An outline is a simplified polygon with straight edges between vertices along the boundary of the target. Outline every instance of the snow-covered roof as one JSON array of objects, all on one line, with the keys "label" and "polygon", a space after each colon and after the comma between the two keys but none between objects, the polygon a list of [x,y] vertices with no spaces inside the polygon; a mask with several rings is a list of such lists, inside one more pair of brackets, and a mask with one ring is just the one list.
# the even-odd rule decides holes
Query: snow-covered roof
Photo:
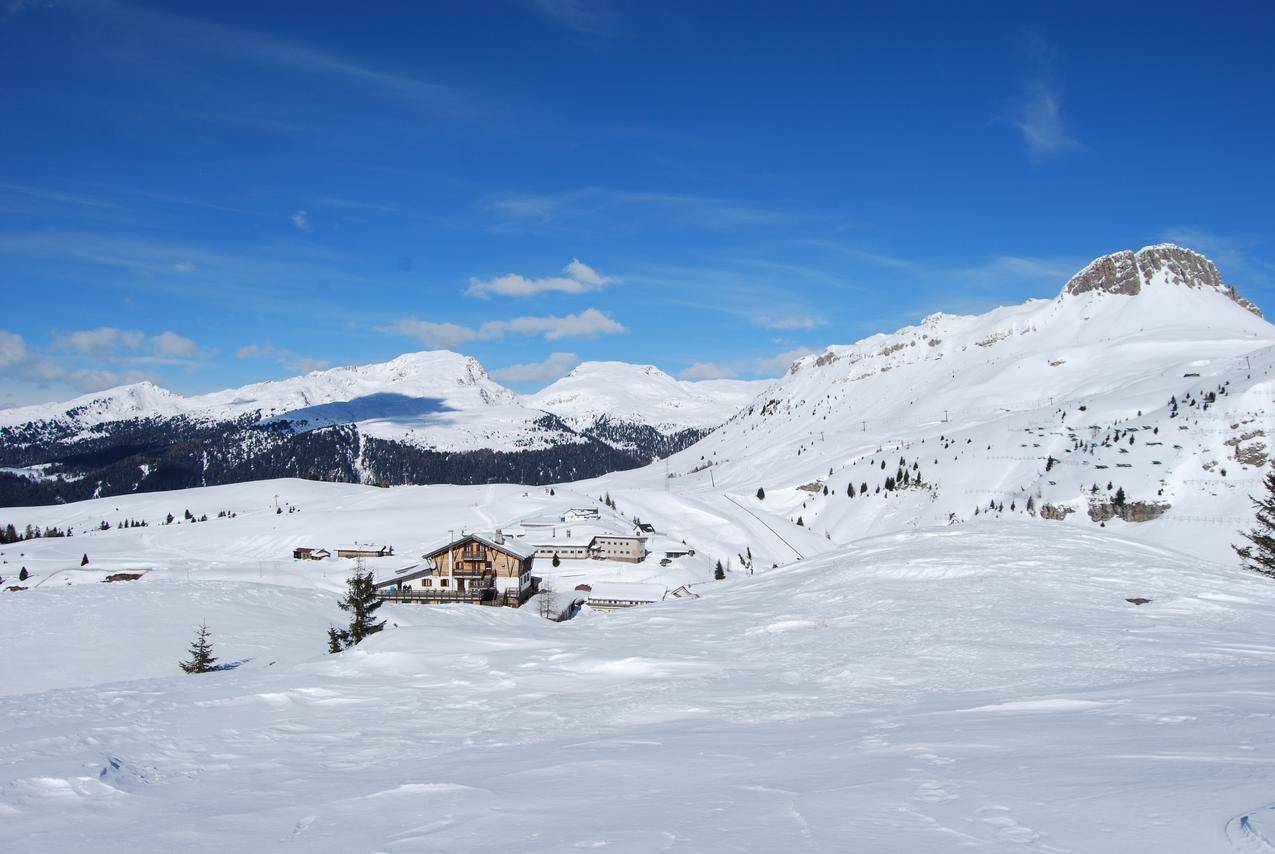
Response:
[{"label": "snow-covered roof", "polygon": [[432,548],[425,553],[425,557],[430,557],[446,550],[458,544],[471,540],[476,540],[491,548],[503,551],[520,558],[527,558],[535,556],[536,547],[526,542],[505,534],[499,542],[494,534],[470,532]]},{"label": "snow-covered roof", "polygon": [[594,582],[588,597],[589,601],[602,600],[641,602],[658,602],[663,600],[668,592],[665,585],[657,583],[609,582]]}]

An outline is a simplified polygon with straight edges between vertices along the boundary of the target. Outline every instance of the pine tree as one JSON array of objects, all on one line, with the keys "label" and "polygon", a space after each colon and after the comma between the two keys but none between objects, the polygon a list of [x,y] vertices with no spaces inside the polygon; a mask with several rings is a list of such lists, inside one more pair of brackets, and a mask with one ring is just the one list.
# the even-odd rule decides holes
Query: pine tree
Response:
[{"label": "pine tree", "polygon": [[804,528],[804,521],[803,519],[800,515],[796,521],[797,526],[803,526]]},{"label": "pine tree", "polygon": [[[374,618],[375,613],[383,603],[375,591],[372,573],[364,570],[361,561],[347,583],[347,593],[338,606],[352,616],[348,629],[341,632],[345,648],[358,644],[367,637],[384,629],[384,621],[377,622]],[[332,632],[329,631],[330,642]]]},{"label": "pine tree", "polygon": [[81,559],[80,565],[85,566],[89,564],[89,559],[86,552]]},{"label": "pine tree", "polygon": [[1126,502],[1126,496],[1122,487],[1117,489],[1113,501],[1113,505],[1116,507],[1123,507]]},{"label": "pine tree", "polygon": [[342,651],[348,643],[349,639],[349,633],[332,627],[328,631],[328,653],[333,654],[338,653]]},{"label": "pine tree", "polygon": [[1244,565],[1249,570],[1275,579],[1275,471],[1271,471],[1264,480],[1267,495],[1261,499],[1249,496],[1256,510],[1256,525],[1250,532],[1240,535],[1250,543],[1244,546],[1232,546]]},{"label": "pine tree", "polygon": [[26,581],[29,577],[29,572],[25,566],[21,568],[18,577],[19,581]]},{"label": "pine tree", "polygon": [[561,562],[558,553],[554,552],[551,563],[555,567],[559,567]]},{"label": "pine tree", "polygon": [[759,487],[757,491],[756,496],[757,500],[765,500],[765,493],[763,488]]},{"label": "pine tree", "polygon": [[725,580],[726,576],[725,571],[719,558],[716,564],[714,575],[715,580]]},{"label": "pine tree", "polygon": [[202,622],[190,647],[190,660],[178,663],[182,670],[187,673],[204,673],[215,669],[216,658],[214,655],[207,625]]}]

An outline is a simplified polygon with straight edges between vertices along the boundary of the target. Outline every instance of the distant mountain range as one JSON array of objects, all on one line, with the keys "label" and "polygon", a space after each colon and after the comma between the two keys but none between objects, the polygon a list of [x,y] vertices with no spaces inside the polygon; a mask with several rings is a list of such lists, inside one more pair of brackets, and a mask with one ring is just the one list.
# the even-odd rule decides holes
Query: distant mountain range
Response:
[{"label": "distant mountain range", "polygon": [[680,382],[651,366],[588,362],[540,393],[524,398],[493,381],[475,359],[446,351],[410,353],[385,363],[339,368],[187,398],[148,383],[126,385],[66,402],[0,410],[0,505],[41,503],[286,476],[379,484],[520,482],[534,484],[577,479],[642,465],[691,445],[729,417],[769,383],[736,381]]}]

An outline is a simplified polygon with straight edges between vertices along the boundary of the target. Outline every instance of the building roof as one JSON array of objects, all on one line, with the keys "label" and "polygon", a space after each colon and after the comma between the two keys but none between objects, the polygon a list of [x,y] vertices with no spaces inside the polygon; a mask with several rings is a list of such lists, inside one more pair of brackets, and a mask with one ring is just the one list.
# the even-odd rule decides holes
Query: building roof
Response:
[{"label": "building roof", "polygon": [[382,566],[372,569],[374,586],[379,587],[410,580],[431,575],[436,571],[432,568],[417,562],[409,565],[392,568]]},{"label": "building roof", "polygon": [[628,601],[645,603],[662,601],[668,592],[665,585],[656,583],[608,582],[594,582],[588,597],[588,601],[603,600]]},{"label": "building roof", "polygon": [[463,534],[455,539],[432,548],[424,554],[426,558],[432,557],[460,544],[473,540],[495,549],[522,559],[533,557],[536,551],[535,546],[508,535],[503,536],[503,542],[497,541],[495,534],[489,534],[472,532]]}]

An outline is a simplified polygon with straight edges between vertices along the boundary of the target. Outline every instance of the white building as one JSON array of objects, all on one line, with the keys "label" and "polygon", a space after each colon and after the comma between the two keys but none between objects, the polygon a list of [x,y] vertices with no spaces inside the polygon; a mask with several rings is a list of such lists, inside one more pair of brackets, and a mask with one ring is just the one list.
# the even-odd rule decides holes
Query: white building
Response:
[{"label": "white building", "polygon": [[585,603],[594,610],[606,612],[659,602],[667,596],[667,589],[662,583],[597,582],[593,584]]}]

